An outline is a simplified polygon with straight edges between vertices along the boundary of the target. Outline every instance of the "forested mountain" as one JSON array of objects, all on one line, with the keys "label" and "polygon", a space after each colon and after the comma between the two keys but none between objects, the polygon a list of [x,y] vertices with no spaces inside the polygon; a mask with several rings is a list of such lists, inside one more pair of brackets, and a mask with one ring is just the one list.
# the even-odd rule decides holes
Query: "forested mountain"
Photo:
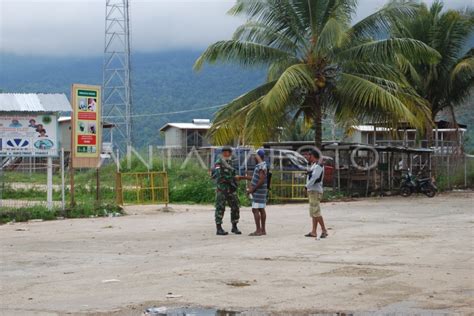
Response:
[{"label": "forested mountain", "polygon": [[[239,67],[223,66],[209,67],[198,73],[194,72],[192,68],[194,62],[198,56],[200,52],[184,51],[176,51],[150,54],[139,53],[132,55],[132,79],[133,113],[140,116],[134,119],[134,141],[137,146],[152,144],[160,144],[162,140],[159,134],[159,128],[168,122],[189,122],[194,118],[212,118],[215,109],[180,114],[160,115],[155,114],[215,106],[226,103],[257,85],[265,79],[265,73],[261,70],[243,70]],[[102,84],[102,57],[83,58],[73,57],[50,57],[3,55],[0,62],[0,89],[6,92],[57,92],[64,93],[69,97],[71,84],[75,83],[94,84]]]},{"label": "forested mountain", "polygon": [[[191,68],[199,53],[191,51],[175,51],[158,53],[137,53],[132,56],[133,114],[141,116],[134,119],[134,141],[137,146],[162,144],[158,129],[168,122],[188,122],[195,118],[212,118],[215,109],[180,114],[156,115],[157,114],[219,105],[227,102],[256,86],[265,79],[265,73],[261,69],[243,70],[239,67],[217,66],[205,67],[201,73],[195,73]],[[102,57],[53,57],[0,55],[0,89],[4,92],[57,92],[64,93],[69,97],[71,83],[102,84]],[[474,148],[474,96],[467,104],[457,110],[458,122],[469,125],[469,148]],[[327,127],[324,134],[329,136],[330,131]]]}]

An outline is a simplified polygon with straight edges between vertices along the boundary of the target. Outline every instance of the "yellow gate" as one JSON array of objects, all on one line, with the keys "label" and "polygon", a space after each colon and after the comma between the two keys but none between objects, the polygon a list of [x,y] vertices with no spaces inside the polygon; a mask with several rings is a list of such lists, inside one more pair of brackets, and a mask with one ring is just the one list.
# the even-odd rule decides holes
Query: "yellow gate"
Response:
[{"label": "yellow gate", "polygon": [[116,174],[116,197],[118,205],[137,204],[163,204],[167,205],[169,202],[169,194],[168,177],[166,172],[128,172],[122,173],[120,172]]},{"label": "yellow gate", "polygon": [[272,175],[270,187],[271,187],[270,194],[270,201],[274,202],[293,201],[306,201],[307,197],[304,190],[306,182],[306,172],[298,171],[272,171]]}]

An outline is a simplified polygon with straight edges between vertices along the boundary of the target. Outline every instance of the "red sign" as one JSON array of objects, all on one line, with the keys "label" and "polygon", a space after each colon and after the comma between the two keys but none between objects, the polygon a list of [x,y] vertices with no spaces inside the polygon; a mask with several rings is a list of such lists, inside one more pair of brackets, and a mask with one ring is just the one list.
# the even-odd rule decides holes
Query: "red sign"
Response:
[{"label": "red sign", "polygon": [[78,119],[81,120],[96,120],[96,113],[94,112],[78,112]]},{"label": "red sign", "polygon": [[94,135],[78,135],[78,144],[83,145],[95,145],[96,143],[96,136]]}]

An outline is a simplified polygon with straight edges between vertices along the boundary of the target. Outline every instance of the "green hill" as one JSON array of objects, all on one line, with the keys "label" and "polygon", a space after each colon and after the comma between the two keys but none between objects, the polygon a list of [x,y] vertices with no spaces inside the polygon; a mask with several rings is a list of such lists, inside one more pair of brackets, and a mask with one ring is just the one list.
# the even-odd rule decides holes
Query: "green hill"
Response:
[{"label": "green hill", "polygon": [[[132,77],[133,113],[140,116],[134,119],[134,142],[135,146],[157,145],[163,143],[158,131],[166,122],[188,122],[195,118],[207,118],[211,119],[215,110],[207,110],[178,114],[160,115],[156,114],[214,106],[226,103],[264,81],[265,75],[261,69],[243,70],[241,68],[222,65],[207,67],[200,73],[193,72],[192,66],[199,53],[191,51],[175,51],[169,52],[144,54],[140,53],[132,55]],[[71,57],[51,57],[0,55],[0,90],[7,92],[62,92],[69,96],[71,83],[102,84],[102,57],[89,57],[85,58]],[[468,150],[474,150],[474,96],[466,105],[457,109],[459,123],[467,124],[469,129]],[[329,137],[330,129],[325,127],[325,134]]]},{"label": "green hill", "polygon": [[[140,116],[133,119],[134,129],[134,142],[136,146],[153,145],[162,143],[158,130],[167,122],[189,122],[194,118],[207,118],[211,119],[215,110],[206,110],[180,114],[160,115],[155,114],[215,106],[226,103],[264,81],[264,72],[258,69],[245,71],[240,68],[230,66],[206,67],[203,71],[196,73],[192,70],[192,66],[200,52],[184,51],[147,54],[140,53],[132,55],[132,79],[133,113]],[[96,84],[102,84],[102,57],[82,58],[72,57],[62,58],[3,55],[0,62],[0,89],[6,92],[62,92],[69,96],[71,84],[75,83]]]}]

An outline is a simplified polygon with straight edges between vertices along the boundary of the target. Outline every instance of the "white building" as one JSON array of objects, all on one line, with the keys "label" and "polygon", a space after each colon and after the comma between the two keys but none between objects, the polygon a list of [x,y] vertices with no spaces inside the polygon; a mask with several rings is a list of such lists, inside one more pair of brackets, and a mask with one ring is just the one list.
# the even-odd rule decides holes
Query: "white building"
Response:
[{"label": "white building", "polygon": [[164,136],[164,145],[168,148],[173,148],[189,151],[194,147],[197,149],[202,147],[206,147],[210,146],[209,140],[207,139],[206,135],[211,126],[210,120],[206,119],[193,119],[191,123],[168,123],[161,127],[160,131]]},{"label": "white building", "polygon": [[[428,147],[428,137],[416,129],[405,126],[401,126],[397,129],[372,124],[370,125],[359,125],[351,127],[351,134],[343,140],[347,142],[373,145],[388,146]],[[448,153],[462,145],[467,128],[467,126],[459,123],[457,128],[453,127],[451,123],[443,120],[436,121],[432,131],[431,146],[436,152],[443,153]]]}]

